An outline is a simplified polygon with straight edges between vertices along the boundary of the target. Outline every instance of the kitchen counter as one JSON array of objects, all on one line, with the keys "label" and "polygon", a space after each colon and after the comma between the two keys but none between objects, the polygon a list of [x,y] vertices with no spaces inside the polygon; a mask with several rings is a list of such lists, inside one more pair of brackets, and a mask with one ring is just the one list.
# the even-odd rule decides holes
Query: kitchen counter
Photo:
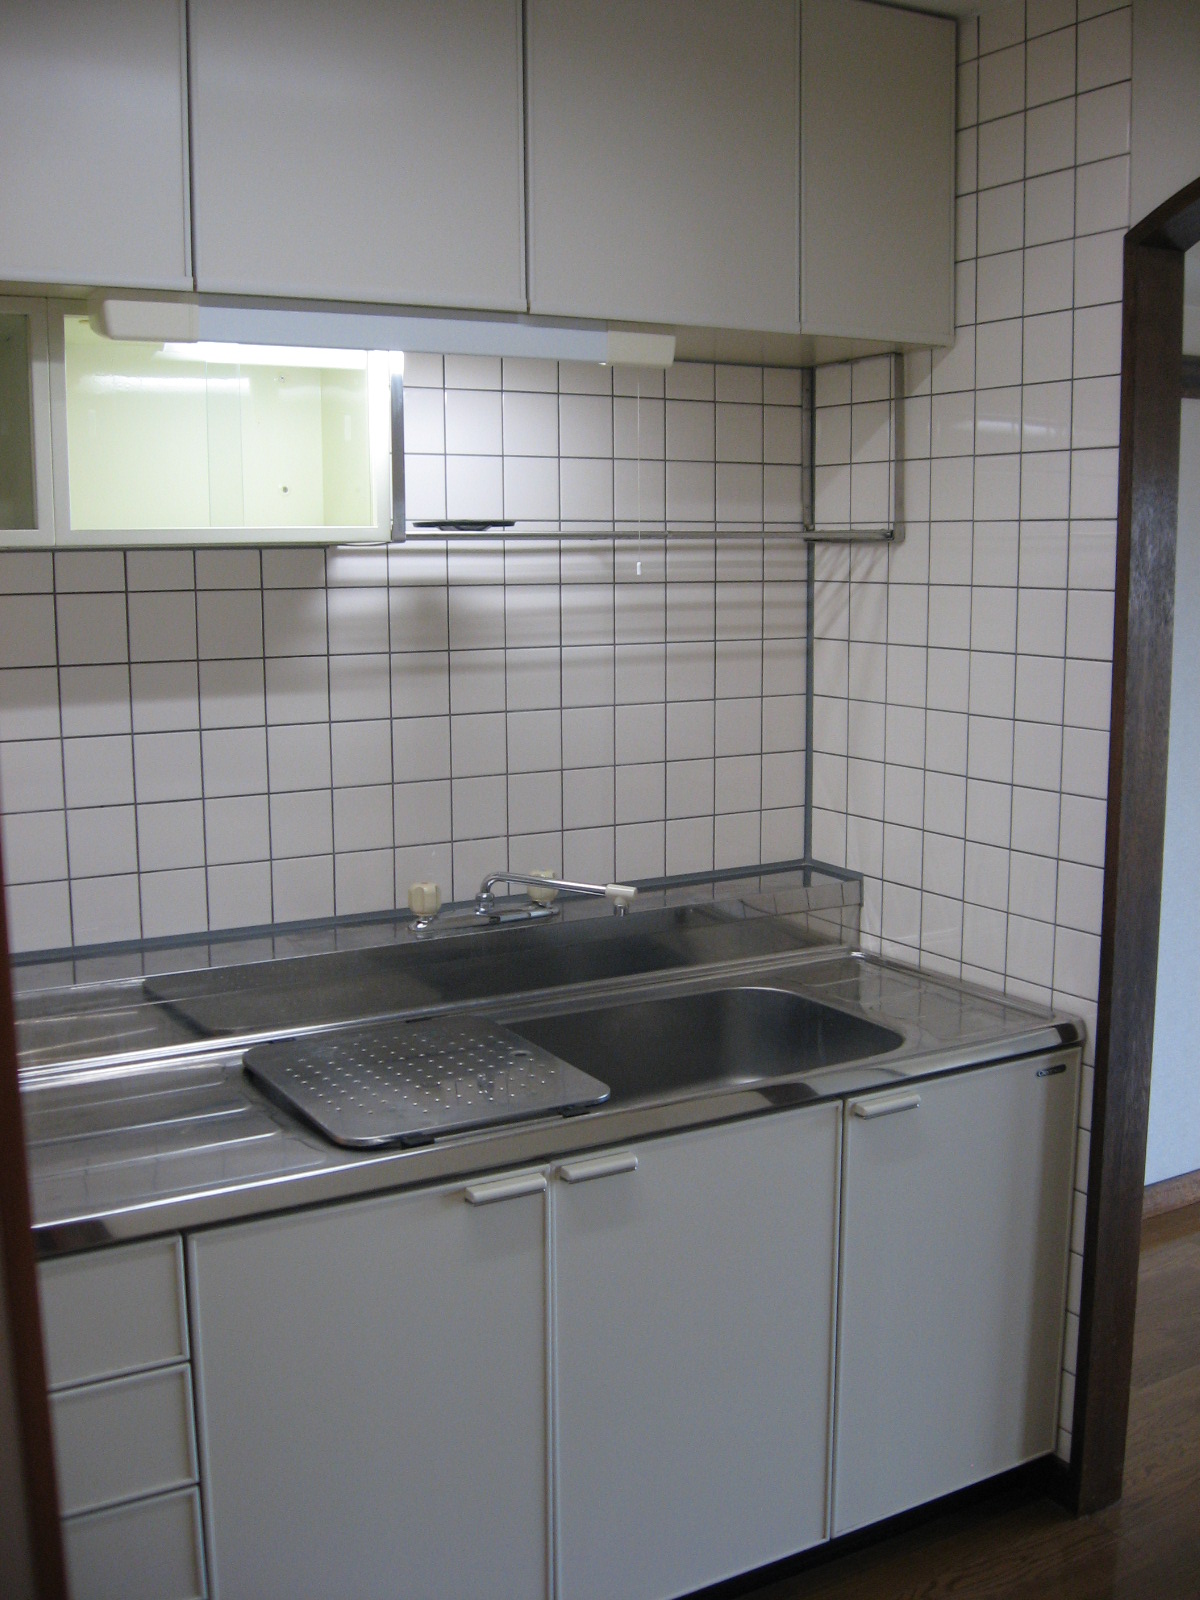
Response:
[{"label": "kitchen counter", "polygon": [[[1082,1026],[1073,1018],[814,938],[813,904],[834,891],[764,878],[672,905],[666,895],[619,922],[570,908],[557,924],[415,941],[392,919],[383,943],[366,938],[354,949],[292,950],[273,961],[185,964],[178,949],[149,975],[111,977],[65,990],[18,972],[18,1016],[35,1232],[39,1253],[49,1255],[343,1198],[544,1162],[575,1152],[673,1130],[742,1117],[1081,1042]],[[861,1061],[667,1089],[614,1069],[609,1100],[587,1111],[453,1134],[426,1145],[357,1151],[337,1147],[262,1094],[241,1069],[246,1047],[261,1039],[347,1026],[367,1017],[471,1014],[513,1026],[550,1027],[565,1013],[628,1001],[751,987],[783,991],[890,1030],[903,1040],[896,1048]],[[834,907],[856,903],[857,885],[837,884]],[[830,905],[815,908],[828,939]]]}]

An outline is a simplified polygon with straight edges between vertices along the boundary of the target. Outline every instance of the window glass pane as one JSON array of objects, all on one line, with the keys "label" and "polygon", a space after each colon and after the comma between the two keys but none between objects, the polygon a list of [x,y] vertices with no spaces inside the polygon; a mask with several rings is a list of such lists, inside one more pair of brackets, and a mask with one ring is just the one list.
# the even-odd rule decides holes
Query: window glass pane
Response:
[{"label": "window glass pane", "polygon": [[30,379],[28,325],[25,315],[3,313],[0,317],[0,528],[22,530],[36,528],[32,434],[32,403]]},{"label": "window glass pane", "polygon": [[359,352],[290,351],[272,347],[140,344],[111,341],[95,333],[83,316],[64,319],[71,522],[78,530],[328,527],[371,527],[373,520],[367,357]]}]

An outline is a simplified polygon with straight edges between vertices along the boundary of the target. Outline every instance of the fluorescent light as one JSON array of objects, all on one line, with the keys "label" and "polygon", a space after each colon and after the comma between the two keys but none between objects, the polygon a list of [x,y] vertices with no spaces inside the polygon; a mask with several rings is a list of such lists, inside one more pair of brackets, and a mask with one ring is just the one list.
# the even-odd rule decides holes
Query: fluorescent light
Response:
[{"label": "fluorescent light", "polygon": [[215,365],[289,367],[312,369],[366,370],[368,354],[364,351],[334,348],[273,345],[255,345],[236,343],[200,341],[192,343],[165,343],[161,354],[169,359],[194,362],[201,361]]},{"label": "fluorescent light", "polygon": [[366,350],[348,350],[304,349],[293,344],[215,344],[202,340],[194,344],[164,344],[162,354],[172,362],[205,362],[212,366],[333,366],[341,370],[359,373],[366,370]]},{"label": "fluorescent light", "polygon": [[217,393],[249,394],[249,380],[243,377],[207,377],[202,375],[93,373],[81,376],[78,386],[80,392],[95,394],[209,395]]},{"label": "fluorescent light", "polygon": [[205,300],[199,307],[199,333],[205,340],[242,341],[264,347],[275,343],[356,350],[522,357],[665,367],[674,360],[674,335],[608,327],[607,323],[574,319],[562,322],[521,314],[444,314],[406,309],[232,304]]},{"label": "fluorescent light", "polygon": [[367,350],[522,357],[663,368],[673,364],[675,353],[674,334],[618,327],[593,319],[553,319],[519,313],[442,313],[406,308],[347,308],[335,305],[280,305],[98,294],[88,302],[92,328],[108,337],[162,345],[168,358],[202,360],[225,364],[361,369]]}]

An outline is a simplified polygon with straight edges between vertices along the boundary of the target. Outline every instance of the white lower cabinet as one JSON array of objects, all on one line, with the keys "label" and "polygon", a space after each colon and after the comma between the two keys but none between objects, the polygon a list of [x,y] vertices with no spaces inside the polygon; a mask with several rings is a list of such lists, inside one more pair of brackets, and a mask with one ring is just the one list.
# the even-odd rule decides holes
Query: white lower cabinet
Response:
[{"label": "white lower cabinet", "polygon": [[[817,1543],[826,1535],[840,1106],[830,1105],[684,1133],[568,1161],[552,1170],[548,1232],[544,1175],[527,1173],[224,1228],[191,1239],[190,1281],[212,1593],[219,1600],[326,1600],[331,1593],[527,1600],[549,1592],[553,1559],[560,1600],[677,1595]],[[553,1285],[553,1346],[547,1348],[547,1280]],[[548,1398],[553,1393],[553,1447],[547,1443]]]},{"label": "white lower cabinet", "polygon": [[62,1515],[67,1516],[194,1484],[197,1480],[190,1366],[184,1364],[57,1392],[50,1397]]},{"label": "white lower cabinet", "polygon": [[534,1600],[548,1591],[545,1239],[545,1177],[537,1173],[335,1206],[216,1230],[191,1238],[188,1252],[213,1600],[328,1600],[334,1596],[406,1600]]},{"label": "white lower cabinet", "polygon": [[199,1496],[195,1488],[178,1491],[63,1520],[63,1539],[71,1600],[203,1600],[205,1593]]},{"label": "white lower cabinet", "polygon": [[1054,1450],[1065,1303],[1079,1064],[1078,1051],[954,1074],[848,1102],[845,1117],[833,1534],[849,1532]]},{"label": "white lower cabinet", "polygon": [[827,1105],[690,1132],[568,1162],[558,1168],[552,1184],[555,1354],[556,1539],[559,1600],[630,1600],[681,1594],[816,1544],[826,1535],[830,1382],[836,1250],[839,1105]]},{"label": "white lower cabinet", "polygon": [[[1078,1050],[952,1073],[855,1098],[671,1134],[526,1170],[219,1227],[188,1239],[189,1326],[183,1321],[180,1243],[170,1238],[44,1263],[40,1276],[74,1600],[179,1600],[208,1590],[212,1600],[539,1600],[667,1600],[771,1562],[1053,1451],[1055,1442],[1079,1071]],[[201,1550],[191,1396],[193,1372],[207,1559]]]},{"label": "white lower cabinet", "polygon": [[39,1267],[39,1284],[64,1547],[72,1600],[199,1600],[206,1592],[181,1239],[173,1236],[47,1260]]}]

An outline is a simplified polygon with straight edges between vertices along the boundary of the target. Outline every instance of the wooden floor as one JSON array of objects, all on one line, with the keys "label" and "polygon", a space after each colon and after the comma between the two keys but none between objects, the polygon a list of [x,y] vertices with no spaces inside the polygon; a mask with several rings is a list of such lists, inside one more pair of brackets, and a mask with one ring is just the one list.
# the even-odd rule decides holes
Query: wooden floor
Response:
[{"label": "wooden floor", "polygon": [[1143,1228],[1129,1435],[1122,1502],[1090,1518],[1074,1519],[1052,1502],[1019,1491],[948,1513],[878,1544],[754,1591],[753,1600],[1099,1600],[1200,1600],[1200,1204],[1147,1220]]}]

